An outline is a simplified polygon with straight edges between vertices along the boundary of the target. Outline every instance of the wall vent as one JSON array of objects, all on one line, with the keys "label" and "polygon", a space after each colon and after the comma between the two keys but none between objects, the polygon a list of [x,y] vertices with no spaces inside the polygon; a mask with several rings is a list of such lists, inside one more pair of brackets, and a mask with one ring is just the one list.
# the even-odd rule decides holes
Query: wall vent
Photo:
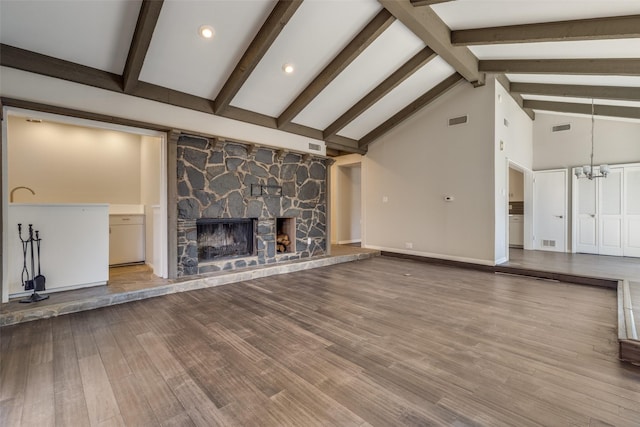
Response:
[{"label": "wall vent", "polygon": [[556,241],[554,240],[542,240],[542,246],[545,247],[555,247],[556,245]]},{"label": "wall vent", "polygon": [[503,121],[505,127],[509,127],[509,122],[505,117]]},{"label": "wall vent", "polygon": [[317,151],[321,151],[321,146],[318,144],[313,143],[309,143],[309,149],[312,150]]},{"label": "wall vent", "polygon": [[453,126],[467,123],[468,121],[468,115],[463,115],[465,116],[456,117],[448,119],[448,124],[449,126]]},{"label": "wall vent", "polygon": [[571,124],[564,124],[560,125],[557,125],[552,127],[552,132],[554,132],[567,131],[571,129]]}]

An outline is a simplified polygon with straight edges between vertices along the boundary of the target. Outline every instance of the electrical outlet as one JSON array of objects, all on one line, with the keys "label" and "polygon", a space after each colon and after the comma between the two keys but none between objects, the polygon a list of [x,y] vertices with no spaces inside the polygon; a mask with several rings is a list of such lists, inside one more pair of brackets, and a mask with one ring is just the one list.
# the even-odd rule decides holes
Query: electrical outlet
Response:
[{"label": "electrical outlet", "polygon": [[388,202],[388,198],[387,196],[383,196],[382,201],[383,203],[387,203]]},{"label": "electrical outlet", "polygon": [[413,243],[411,242],[406,242],[405,244],[405,248],[408,249],[412,249],[413,247]]},{"label": "electrical outlet", "polygon": [[307,245],[311,245],[312,239],[309,237],[307,240]]}]

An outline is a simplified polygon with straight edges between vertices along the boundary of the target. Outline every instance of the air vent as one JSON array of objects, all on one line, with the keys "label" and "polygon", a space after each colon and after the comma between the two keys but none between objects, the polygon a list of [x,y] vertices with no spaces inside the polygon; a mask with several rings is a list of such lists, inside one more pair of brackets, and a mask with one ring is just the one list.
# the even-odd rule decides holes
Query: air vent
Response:
[{"label": "air vent", "polygon": [[321,151],[321,146],[318,144],[313,143],[309,143],[309,149],[312,150],[317,151]]},{"label": "air vent", "polygon": [[542,240],[542,246],[545,247],[555,247],[556,245],[556,241],[554,240]]},{"label": "air vent", "polygon": [[552,132],[554,132],[567,131],[571,129],[571,125],[569,124],[563,124],[561,125],[557,125],[552,127]]},{"label": "air vent", "polygon": [[448,124],[449,126],[453,126],[467,123],[468,121],[468,115],[448,119]]}]

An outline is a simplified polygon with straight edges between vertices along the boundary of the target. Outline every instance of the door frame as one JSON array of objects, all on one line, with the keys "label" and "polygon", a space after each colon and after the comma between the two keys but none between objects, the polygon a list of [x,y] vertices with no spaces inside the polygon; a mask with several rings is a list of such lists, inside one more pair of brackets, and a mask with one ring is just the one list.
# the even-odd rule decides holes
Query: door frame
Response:
[{"label": "door frame", "polygon": [[[523,249],[528,250],[534,249],[533,244],[533,171],[530,169],[506,157],[506,188],[508,194],[509,186],[509,168],[512,168],[524,174],[523,184],[524,188],[524,205],[523,226],[524,230],[523,237]],[[509,212],[509,202],[508,197],[504,197],[505,203],[504,208],[506,212],[505,231],[505,252],[507,260],[509,260]]]}]

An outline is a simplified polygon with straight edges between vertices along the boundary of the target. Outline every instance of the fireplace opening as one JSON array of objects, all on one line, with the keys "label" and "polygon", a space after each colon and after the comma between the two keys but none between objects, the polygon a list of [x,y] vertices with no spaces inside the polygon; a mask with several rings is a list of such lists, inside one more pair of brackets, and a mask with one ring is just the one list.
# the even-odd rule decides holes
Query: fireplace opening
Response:
[{"label": "fireplace opening", "polygon": [[295,253],[296,249],[295,245],[296,235],[296,229],[295,218],[284,218],[276,218],[276,245],[277,253]]},{"label": "fireplace opening", "polygon": [[213,261],[225,258],[231,258],[247,256],[251,256],[256,254],[255,247],[255,219],[200,219],[196,221],[198,250],[198,262],[204,262]]}]

